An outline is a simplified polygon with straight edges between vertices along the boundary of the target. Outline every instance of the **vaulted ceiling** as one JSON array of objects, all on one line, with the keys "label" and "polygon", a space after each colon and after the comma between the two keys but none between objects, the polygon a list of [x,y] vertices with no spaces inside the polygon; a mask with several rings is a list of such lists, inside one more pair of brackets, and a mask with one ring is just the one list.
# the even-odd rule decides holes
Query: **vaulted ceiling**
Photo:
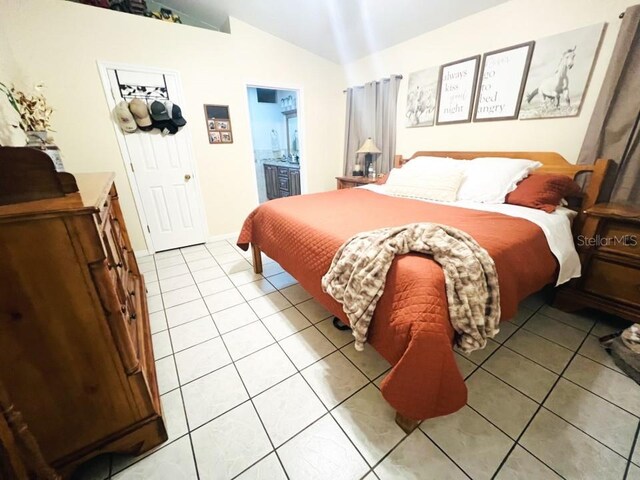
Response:
[{"label": "vaulted ceiling", "polygon": [[335,62],[347,63],[464,17],[502,3],[507,0],[159,0],[158,2],[214,27],[220,27],[231,16]]}]

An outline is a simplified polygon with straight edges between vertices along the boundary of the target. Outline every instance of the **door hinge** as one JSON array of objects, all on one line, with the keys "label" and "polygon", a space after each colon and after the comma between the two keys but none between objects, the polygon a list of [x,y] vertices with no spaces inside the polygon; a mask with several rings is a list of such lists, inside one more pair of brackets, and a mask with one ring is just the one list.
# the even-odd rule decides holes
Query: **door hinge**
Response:
[{"label": "door hinge", "polygon": [[134,167],[132,163],[130,163],[130,165],[132,172],[135,172]]},{"label": "door hinge", "polygon": [[148,226],[147,224],[147,229],[149,233],[151,233],[150,230],[149,224]]}]

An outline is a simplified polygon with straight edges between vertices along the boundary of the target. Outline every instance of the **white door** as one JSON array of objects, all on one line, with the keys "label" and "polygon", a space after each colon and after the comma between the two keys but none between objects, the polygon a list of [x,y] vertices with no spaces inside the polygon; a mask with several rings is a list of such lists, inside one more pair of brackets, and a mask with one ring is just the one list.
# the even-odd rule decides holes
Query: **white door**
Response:
[{"label": "white door", "polygon": [[[143,229],[147,229],[145,235],[150,251],[161,251],[205,242],[205,227],[202,212],[202,204],[199,192],[187,125],[174,135],[162,135],[157,128],[149,132],[139,130],[134,133],[125,134],[116,128],[124,158],[137,192],[136,199],[138,203]],[[106,84],[108,102],[112,112],[116,104],[123,99],[141,98],[150,103],[155,98],[165,96],[178,105],[184,102],[176,73],[139,70],[131,68],[106,68]]]}]

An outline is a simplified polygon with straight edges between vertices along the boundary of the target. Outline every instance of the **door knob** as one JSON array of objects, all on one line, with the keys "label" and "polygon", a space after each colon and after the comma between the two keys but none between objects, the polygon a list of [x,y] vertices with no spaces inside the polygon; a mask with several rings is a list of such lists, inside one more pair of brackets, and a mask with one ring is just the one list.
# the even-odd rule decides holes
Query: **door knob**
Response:
[{"label": "door knob", "polygon": [[185,181],[189,181],[191,179],[191,175],[189,174],[185,174],[184,177]]}]

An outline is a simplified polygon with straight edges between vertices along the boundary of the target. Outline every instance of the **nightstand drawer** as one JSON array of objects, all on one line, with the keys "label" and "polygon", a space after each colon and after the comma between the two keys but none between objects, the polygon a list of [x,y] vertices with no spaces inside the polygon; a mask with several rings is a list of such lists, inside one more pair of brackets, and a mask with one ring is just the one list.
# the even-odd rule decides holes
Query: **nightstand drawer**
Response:
[{"label": "nightstand drawer", "polygon": [[584,278],[583,283],[583,289],[590,293],[611,299],[624,302],[635,305],[640,306],[640,268],[622,264],[598,257],[594,257],[591,261]]},{"label": "nightstand drawer", "polygon": [[607,221],[600,234],[601,238],[601,243],[600,250],[634,256],[640,259],[640,225],[627,222],[613,221]]}]

